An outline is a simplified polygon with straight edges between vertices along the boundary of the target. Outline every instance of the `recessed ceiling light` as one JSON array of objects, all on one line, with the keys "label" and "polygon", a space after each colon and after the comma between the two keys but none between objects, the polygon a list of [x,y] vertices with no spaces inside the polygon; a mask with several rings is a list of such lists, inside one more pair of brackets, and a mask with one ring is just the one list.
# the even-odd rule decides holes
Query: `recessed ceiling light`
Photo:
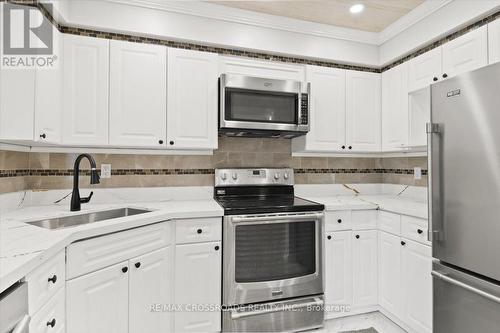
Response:
[{"label": "recessed ceiling light", "polygon": [[355,4],[350,7],[350,11],[352,14],[356,14],[360,13],[364,10],[365,6],[362,4]]}]

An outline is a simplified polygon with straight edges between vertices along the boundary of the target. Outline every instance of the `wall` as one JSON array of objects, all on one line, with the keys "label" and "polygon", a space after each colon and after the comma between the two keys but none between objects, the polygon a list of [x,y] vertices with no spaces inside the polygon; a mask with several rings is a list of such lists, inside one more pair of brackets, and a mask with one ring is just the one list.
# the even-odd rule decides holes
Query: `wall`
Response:
[{"label": "wall", "polygon": [[[112,164],[112,177],[101,181],[100,187],[142,187],[214,185],[214,168],[239,167],[294,167],[297,184],[366,183],[383,183],[404,184],[422,186],[426,186],[426,177],[418,181],[413,180],[413,166],[420,166],[426,175],[426,157],[398,158],[352,158],[330,157],[291,157],[291,141],[286,139],[228,138],[219,138],[219,149],[209,156],[136,155],[94,154],[97,164],[108,163]],[[26,189],[40,190],[55,189],[68,189],[72,187],[73,164],[77,154],[57,153],[31,153],[0,151],[0,193],[19,191]],[[88,175],[84,171],[81,180],[81,187],[89,187]],[[81,165],[82,169],[89,169],[89,164],[84,160]]]}]

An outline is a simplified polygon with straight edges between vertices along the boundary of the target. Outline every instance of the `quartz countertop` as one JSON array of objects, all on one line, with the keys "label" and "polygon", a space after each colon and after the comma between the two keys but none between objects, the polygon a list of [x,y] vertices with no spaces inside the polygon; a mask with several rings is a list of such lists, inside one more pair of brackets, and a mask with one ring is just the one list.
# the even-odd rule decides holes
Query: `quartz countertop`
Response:
[{"label": "quartz countertop", "polygon": [[[39,265],[63,249],[72,242],[83,239],[164,221],[175,219],[206,217],[223,217],[223,210],[212,198],[202,200],[173,200],[158,202],[147,202],[112,204],[84,204],[80,212],[69,212],[68,205],[49,205],[26,207],[4,214],[0,218],[0,293],[8,287],[25,276]],[[76,215],[89,212],[107,210],[121,207],[144,208],[152,211],[147,213],[114,219],[54,230],[50,230],[28,224],[26,222],[61,216]]]},{"label": "quartz countertop", "polygon": [[[25,276],[39,265],[56,254],[70,244],[78,240],[93,237],[168,220],[177,219],[207,217],[222,217],[224,213],[223,209],[212,199],[206,197],[196,200],[188,200],[164,199],[160,201],[108,203],[84,204],[80,212],[69,212],[68,204],[39,204],[19,209],[0,215],[0,292]],[[396,194],[351,195],[345,194],[332,195],[312,191],[308,193],[299,193],[300,197],[324,204],[327,210],[359,210],[376,209],[427,219],[427,203],[421,198],[417,198]],[[112,209],[121,207],[144,208],[152,212],[55,230],[50,230],[24,223],[31,221]]]}]

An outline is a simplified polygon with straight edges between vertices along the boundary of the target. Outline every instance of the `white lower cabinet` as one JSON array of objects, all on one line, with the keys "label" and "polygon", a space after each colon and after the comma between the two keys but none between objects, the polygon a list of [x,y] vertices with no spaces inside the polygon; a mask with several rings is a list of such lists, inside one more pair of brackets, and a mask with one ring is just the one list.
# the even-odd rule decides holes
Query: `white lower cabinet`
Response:
[{"label": "white lower cabinet", "polygon": [[385,309],[394,315],[399,316],[401,312],[401,248],[402,246],[400,237],[381,231],[379,234],[378,262],[379,266],[378,300],[380,305]]},{"label": "white lower cabinet", "polygon": [[221,304],[221,251],[221,242],[211,242],[193,244],[177,245],[175,252],[175,305],[181,308],[175,314],[175,332],[219,332],[221,329],[221,313],[218,308]]},{"label": "white lower cabinet", "polygon": [[432,266],[432,258],[431,247],[408,240],[404,240],[406,244],[403,247],[401,258],[402,258],[402,295],[403,299],[402,306],[402,319],[414,332],[423,333],[428,333],[432,332],[432,314],[433,310],[432,297],[432,280],[431,276]]},{"label": "white lower cabinet", "polygon": [[352,279],[353,275],[352,268],[352,231],[340,231],[338,232],[327,232],[325,240],[325,288],[326,302],[328,310],[325,317],[330,318],[345,315],[349,315],[344,310],[351,306],[353,301],[353,283]]},{"label": "white lower cabinet", "polygon": [[173,303],[173,293],[172,289],[173,285],[173,254],[172,247],[170,246],[129,260],[129,328],[128,333],[140,333],[171,332],[173,328],[172,311],[165,311],[164,306]]},{"label": "white lower cabinet", "polygon": [[66,333],[65,316],[65,295],[64,288],[61,288],[45,305],[32,316],[29,325],[29,333]]},{"label": "white lower cabinet", "polygon": [[119,333],[128,332],[129,277],[128,273],[128,262],[126,261],[105,268],[82,276],[66,282],[67,332],[76,333]]},{"label": "white lower cabinet", "polygon": [[172,247],[168,246],[94,272],[67,281],[67,322],[68,332],[81,332],[152,333],[163,331],[167,332],[172,331],[173,326],[170,312],[164,307],[172,303]]},{"label": "white lower cabinet", "polygon": [[377,248],[378,246],[377,237],[378,239],[377,230],[365,230],[363,231],[355,231],[352,233],[353,245],[353,308],[358,309],[377,305],[378,298],[377,293],[378,267]]}]

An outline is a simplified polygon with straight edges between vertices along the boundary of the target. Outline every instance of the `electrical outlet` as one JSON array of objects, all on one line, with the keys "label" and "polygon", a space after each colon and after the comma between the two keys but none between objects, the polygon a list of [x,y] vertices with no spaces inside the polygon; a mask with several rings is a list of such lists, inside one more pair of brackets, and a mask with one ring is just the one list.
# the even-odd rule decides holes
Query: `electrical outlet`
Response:
[{"label": "electrical outlet", "polygon": [[101,173],[100,177],[103,178],[111,178],[111,164],[101,164]]},{"label": "electrical outlet", "polygon": [[414,170],[414,179],[416,180],[420,180],[422,177],[422,171],[420,167],[415,167]]}]

